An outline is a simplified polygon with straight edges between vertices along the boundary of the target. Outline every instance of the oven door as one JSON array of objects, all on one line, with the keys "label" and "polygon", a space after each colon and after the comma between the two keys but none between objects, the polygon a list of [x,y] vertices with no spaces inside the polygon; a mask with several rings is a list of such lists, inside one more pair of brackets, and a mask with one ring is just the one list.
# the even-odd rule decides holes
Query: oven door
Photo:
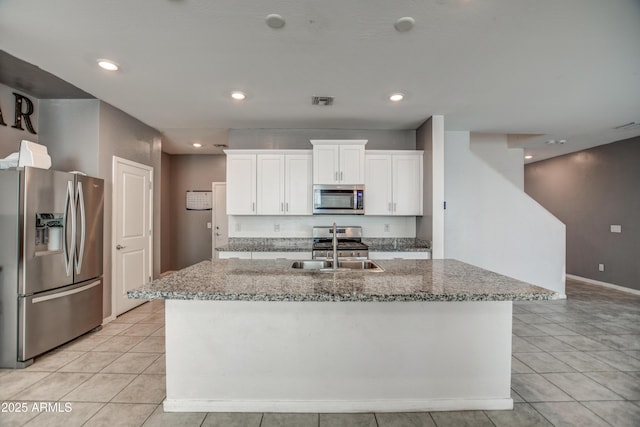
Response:
[{"label": "oven door", "polygon": [[313,214],[364,214],[364,186],[338,186],[314,185],[313,198]]}]

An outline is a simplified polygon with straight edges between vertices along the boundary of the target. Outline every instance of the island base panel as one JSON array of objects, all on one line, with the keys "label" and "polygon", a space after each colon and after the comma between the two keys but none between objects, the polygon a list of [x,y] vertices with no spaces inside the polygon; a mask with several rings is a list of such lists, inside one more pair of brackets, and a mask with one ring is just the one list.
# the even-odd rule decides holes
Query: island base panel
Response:
[{"label": "island base panel", "polygon": [[167,397],[164,403],[164,411],[249,412],[343,412],[511,409],[513,405],[510,392],[512,301],[452,302],[275,302],[166,300]]}]

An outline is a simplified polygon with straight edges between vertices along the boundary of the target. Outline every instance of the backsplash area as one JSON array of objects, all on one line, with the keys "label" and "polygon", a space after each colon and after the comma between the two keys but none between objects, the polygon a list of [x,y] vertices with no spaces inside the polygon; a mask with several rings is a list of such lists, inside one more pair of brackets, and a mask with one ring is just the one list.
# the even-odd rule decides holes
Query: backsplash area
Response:
[{"label": "backsplash area", "polygon": [[352,215],[315,215],[313,216],[229,216],[229,237],[256,238],[312,238],[312,227],[317,226],[329,226],[335,222],[338,226],[362,226],[364,238],[416,238],[416,222],[415,217],[387,217]]}]

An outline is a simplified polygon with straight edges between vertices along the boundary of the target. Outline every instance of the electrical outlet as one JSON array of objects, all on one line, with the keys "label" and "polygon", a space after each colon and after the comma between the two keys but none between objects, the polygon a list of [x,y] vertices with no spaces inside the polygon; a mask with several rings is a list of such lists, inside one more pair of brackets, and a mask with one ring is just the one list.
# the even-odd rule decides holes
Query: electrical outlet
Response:
[{"label": "electrical outlet", "polygon": [[390,232],[390,224],[384,224],[384,232]]},{"label": "electrical outlet", "polygon": [[211,229],[212,228],[212,224],[211,222],[207,222],[207,229]]},{"label": "electrical outlet", "polygon": [[611,233],[621,233],[621,225],[611,225],[610,228]]},{"label": "electrical outlet", "polygon": [[280,224],[274,224],[274,232],[279,232],[280,230]]},{"label": "electrical outlet", "polygon": [[598,264],[598,271],[603,272],[605,271],[605,267],[604,264]]}]

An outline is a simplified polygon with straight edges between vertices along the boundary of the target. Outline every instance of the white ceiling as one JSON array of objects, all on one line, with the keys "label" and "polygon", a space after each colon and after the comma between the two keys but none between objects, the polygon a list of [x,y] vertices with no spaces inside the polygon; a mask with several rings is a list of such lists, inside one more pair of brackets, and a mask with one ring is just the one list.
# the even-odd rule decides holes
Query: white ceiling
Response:
[{"label": "white ceiling", "polygon": [[[219,152],[212,144],[226,142],[227,129],[250,128],[414,129],[432,114],[444,114],[446,129],[529,135],[510,140],[539,159],[640,135],[640,129],[612,130],[616,126],[640,120],[640,1],[636,0],[272,0],[250,1],[228,0],[1,0],[0,5],[0,49],[50,72],[167,134],[167,153]],[[96,67],[97,58],[109,58],[122,65],[119,72],[110,74]],[[417,22],[412,30],[400,33],[393,28],[395,20],[410,15]],[[269,13],[282,14],[287,24],[275,30],[264,24]],[[336,96],[332,107],[311,106],[311,95]],[[231,90],[244,90],[249,96],[243,103],[229,99]],[[405,101],[393,105],[387,98],[393,91],[406,93]],[[547,139],[568,139],[564,145],[546,146]],[[199,152],[189,145],[195,140],[206,144]]]}]

